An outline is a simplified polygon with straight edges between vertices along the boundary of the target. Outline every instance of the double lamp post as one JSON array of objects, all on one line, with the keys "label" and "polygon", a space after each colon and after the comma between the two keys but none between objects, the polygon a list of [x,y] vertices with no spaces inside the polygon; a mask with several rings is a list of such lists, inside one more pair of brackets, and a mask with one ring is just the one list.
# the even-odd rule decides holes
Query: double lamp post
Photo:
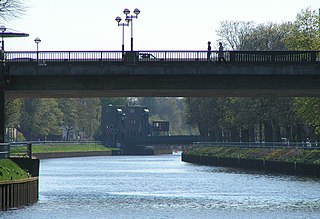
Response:
[{"label": "double lamp post", "polygon": [[115,19],[118,24],[118,26],[122,26],[122,53],[124,53],[124,27],[129,25],[131,22],[131,51],[133,51],[133,19],[139,18],[138,17],[139,13],[140,15],[140,10],[136,8],[133,12],[134,14],[135,15],[130,15],[130,10],[126,8],[123,12],[125,15],[126,16],[125,19],[126,22],[122,23],[119,23],[122,21],[121,17],[117,16],[116,19]]}]

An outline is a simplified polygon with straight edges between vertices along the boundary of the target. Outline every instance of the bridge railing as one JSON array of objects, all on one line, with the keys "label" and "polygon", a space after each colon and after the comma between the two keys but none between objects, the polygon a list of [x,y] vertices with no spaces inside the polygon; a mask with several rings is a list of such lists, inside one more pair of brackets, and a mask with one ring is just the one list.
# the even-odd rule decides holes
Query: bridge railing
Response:
[{"label": "bridge railing", "polygon": [[12,157],[29,157],[31,160],[32,156],[32,144],[28,142],[20,142],[18,143],[6,143],[0,144],[0,159],[4,159]]},{"label": "bridge railing", "polygon": [[10,156],[10,144],[6,143],[1,143],[0,146],[0,159],[2,159],[9,158]]},{"label": "bridge railing", "polygon": [[230,51],[230,61],[235,62],[314,62],[319,61],[319,52],[313,51],[272,51],[268,52],[264,51]]},{"label": "bridge railing", "polygon": [[[135,62],[133,63],[142,62],[207,62],[207,51],[136,51],[132,52],[128,51],[124,52],[120,51],[39,51],[38,53],[34,51],[23,51],[11,52],[6,52],[6,62],[33,62],[37,61],[54,62],[75,62],[79,61],[84,62],[94,62],[98,61],[115,62]],[[225,51],[224,56],[227,62],[243,63],[254,62],[280,63],[287,62],[293,63],[308,62],[320,62],[320,51]],[[211,51],[211,61],[218,61],[218,56],[217,51]]]}]

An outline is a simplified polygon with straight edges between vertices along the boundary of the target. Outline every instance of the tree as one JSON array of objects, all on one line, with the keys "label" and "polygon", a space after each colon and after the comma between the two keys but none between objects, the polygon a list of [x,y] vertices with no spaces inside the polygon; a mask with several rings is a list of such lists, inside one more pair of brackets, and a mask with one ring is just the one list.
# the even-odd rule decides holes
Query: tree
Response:
[{"label": "tree", "polygon": [[5,123],[5,127],[16,127],[19,125],[19,121],[21,116],[21,106],[22,102],[21,99],[13,99],[9,100],[6,100],[5,103],[5,119],[6,119]]},{"label": "tree", "polygon": [[[310,8],[306,8],[296,15],[296,20],[292,26],[288,37],[284,41],[287,47],[292,50],[320,50],[320,29],[319,24],[320,18],[316,11]],[[319,108],[320,104],[320,98],[295,98],[295,109],[297,114],[302,120],[315,127],[316,134],[320,134],[320,112]]]},{"label": "tree", "polygon": [[96,98],[84,98],[82,99],[77,99],[78,101],[77,108],[77,117],[78,115],[77,123],[78,121],[77,126],[79,133],[79,137],[82,139],[94,139],[94,137],[98,135],[100,125],[101,111],[101,103],[100,99]]},{"label": "tree", "polygon": [[55,136],[61,136],[61,130],[60,125],[62,114],[61,110],[59,109],[57,100],[53,99],[24,99],[22,106],[22,114],[20,122],[20,126],[19,131],[24,135],[27,140],[35,140],[42,139],[46,141],[47,137],[52,138]]},{"label": "tree", "polygon": [[256,25],[253,21],[223,21],[220,23],[220,27],[216,34],[221,37],[220,41],[224,41],[228,48],[229,47],[233,50],[240,50],[255,51],[259,50],[263,51],[278,50],[288,50],[283,41],[288,35],[291,25],[291,23],[275,24],[274,23],[260,24]]},{"label": "tree", "polygon": [[244,50],[248,45],[246,44],[250,43],[246,39],[250,36],[254,29],[255,24],[251,21],[245,22],[247,21],[222,21],[221,23],[220,21],[220,26],[219,30],[216,31],[218,36],[221,37],[221,41],[225,42],[225,44],[233,50]]},{"label": "tree", "polygon": [[74,131],[75,128],[77,124],[78,116],[78,112],[77,114],[78,108],[77,101],[76,99],[72,99],[64,98],[58,100],[59,107],[62,113],[61,126],[65,129],[66,133],[66,139],[67,141],[70,140],[70,135],[72,131]]},{"label": "tree", "polygon": [[298,116],[309,124],[315,127],[315,130],[317,134],[320,134],[320,98],[295,98],[295,102],[296,112]]},{"label": "tree", "polygon": [[244,44],[241,48],[242,50],[263,51],[280,51],[287,50],[287,48],[283,41],[284,41],[284,38],[288,36],[288,32],[291,25],[290,23],[276,24],[272,23],[268,23],[266,24],[260,24],[252,28],[251,33],[244,38]]},{"label": "tree", "polygon": [[320,41],[319,20],[319,16],[316,11],[311,9],[312,8],[307,8],[298,13],[296,17],[296,21],[292,24],[288,35],[284,40],[287,47],[291,50],[320,50]]},{"label": "tree", "polygon": [[0,2],[0,17],[2,20],[6,20],[10,18],[15,18],[20,16],[21,15],[22,15],[26,8],[24,5],[24,0],[3,0],[1,1]]},{"label": "tree", "polygon": [[221,136],[222,131],[219,119],[221,118],[221,109],[219,105],[219,98],[209,97],[202,98],[185,98],[186,103],[186,107],[185,116],[188,124],[198,128],[200,134],[205,140],[216,141],[222,141],[222,134]]}]

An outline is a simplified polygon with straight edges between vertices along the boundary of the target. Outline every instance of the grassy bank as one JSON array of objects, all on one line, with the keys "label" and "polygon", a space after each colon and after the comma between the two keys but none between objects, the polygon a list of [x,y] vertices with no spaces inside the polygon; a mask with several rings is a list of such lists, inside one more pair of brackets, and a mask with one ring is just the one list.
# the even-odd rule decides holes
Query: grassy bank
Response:
[{"label": "grassy bank", "polygon": [[24,179],[30,177],[28,173],[23,170],[16,164],[12,161],[8,159],[3,159],[1,160],[0,161],[0,181],[11,180]]},{"label": "grassy bank", "polygon": [[260,159],[276,161],[295,162],[309,164],[320,164],[320,149],[305,150],[301,149],[291,148],[267,149],[263,148],[251,148],[217,147],[196,147],[184,152],[189,155],[215,157],[237,158],[250,159]]},{"label": "grassy bank", "polygon": [[37,145],[36,144],[32,146],[32,149],[33,153],[43,153],[62,152],[80,152],[99,151],[109,151],[113,150],[113,149],[105,147],[105,146],[97,144],[59,144],[51,145],[49,144]]},{"label": "grassy bank", "polygon": [[[45,153],[66,152],[83,152],[102,151],[109,151],[116,150],[118,149],[108,148],[102,145],[96,144],[33,144],[32,147],[32,152],[35,153]],[[22,155],[26,153],[27,147],[26,146],[22,146],[20,147],[12,147],[11,150],[11,154],[14,155]]]}]

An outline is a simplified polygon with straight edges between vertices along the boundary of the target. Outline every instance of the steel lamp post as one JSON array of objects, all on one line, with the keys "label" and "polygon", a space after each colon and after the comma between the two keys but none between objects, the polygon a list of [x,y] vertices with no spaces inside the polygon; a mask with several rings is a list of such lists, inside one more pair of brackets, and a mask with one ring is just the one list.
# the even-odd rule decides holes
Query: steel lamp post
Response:
[{"label": "steel lamp post", "polygon": [[2,42],[1,46],[3,51],[4,51],[4,32],[6,31],[6,27],[2,25],[0,27],[1,35],[1,39],[2,37],[1,42]]},{"label": "steel lamp post", "polygon": [[37,56],[36,57],[38,63],[39,57],[39,48],[38,50],[39,46],[38,48],[40,41],[41,43],[41,39],[38,37],[37,36],[34,40],[34,42],[35,42],[37,46],[36,45]]},{"label": "steel lamp post", "polygon": [[115,19],[118,24],[118,26],[122,26],[122,52],[124,55],[124,28],[125,26],[129,26],[129,20],[127,18],[125,19],[126,23],[120,23],[122,19],[120,18],[122,17],[117,16]]},{"label": "steel lamp post", "polygon": [[127,18],[130,23],[131,21],[131,51],[133,51],[133,19],[137,19],[139,14],[140,14],[140,10],[138,8],[134,9],[133,13],[136,15],[130,15],[130,10],[126,8],[126,10],[125,8],[123,12],[126,16],[126,20]]}]

